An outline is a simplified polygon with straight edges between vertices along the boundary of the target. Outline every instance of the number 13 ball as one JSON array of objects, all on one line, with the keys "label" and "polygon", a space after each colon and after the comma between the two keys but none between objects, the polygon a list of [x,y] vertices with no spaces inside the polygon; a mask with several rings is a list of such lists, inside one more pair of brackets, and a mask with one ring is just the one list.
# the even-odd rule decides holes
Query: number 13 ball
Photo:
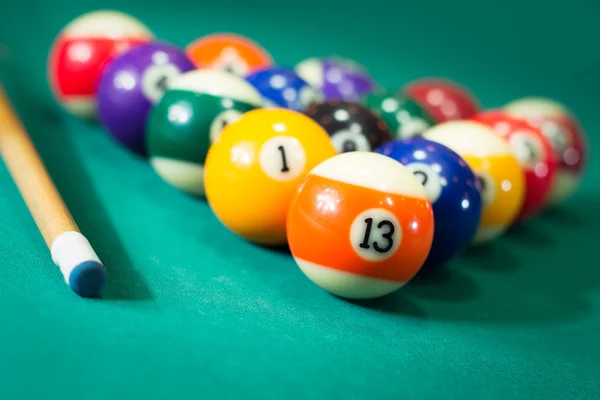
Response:
[{"label": "number 13 ball", "polygon": [[323,289],[337,296],[354,299],[376,298],[390,293],[400,288],[416,274],[425,262],[432,245],[434,229],[434,218],[431,204],[424,188],[411,170],[391,158],[377,153],[361,152],[348,152],[336,156],[320,164],[311,171],[300,187],[292,201],[288,215],[287,230],[289,245],[296,262],[308,278]]},{"label": "number 13 ball", "polygon": [[249,241],[264,245],[281,245],[286,243],[286,218],[291,198],[304,177],[314,166],[331,157],[336,153],[327,133],[315,122],[305,115],[291,110],[281,109],[258,109],[246,113],[237,121],[227,126],[213,143],[206,158],[204,176],[205,194],[210,206],[218,219],[229,229]]}]

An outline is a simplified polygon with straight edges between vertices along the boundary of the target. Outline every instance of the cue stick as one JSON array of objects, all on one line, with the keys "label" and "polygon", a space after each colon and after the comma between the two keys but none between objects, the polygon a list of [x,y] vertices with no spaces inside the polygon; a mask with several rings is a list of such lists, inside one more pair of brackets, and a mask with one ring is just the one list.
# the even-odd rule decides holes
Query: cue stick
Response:
[{"label": "cue stick", "polygon": [[0,85],[0,153],[9,171],[50,251],[53,262],[60,268],[66,282],[75,293],[83,297],[94,297],[99,295],[107,280],[106,271],[87,239],[81,234],[76,224],[43,164],[29,136],[11,104],[1,84]]}]

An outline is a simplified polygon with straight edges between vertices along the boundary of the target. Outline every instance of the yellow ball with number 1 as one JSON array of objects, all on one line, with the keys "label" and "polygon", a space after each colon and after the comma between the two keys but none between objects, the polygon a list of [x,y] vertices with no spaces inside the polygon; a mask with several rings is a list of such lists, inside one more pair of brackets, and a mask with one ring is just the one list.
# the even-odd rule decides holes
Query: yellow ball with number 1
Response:
[{"label": "yellow ball with number 1", "polygon": [[281,245],[286,243],[286,217],[292,196],[310,170],[327,159],[334,156],[336,152],[326,131],[310,118],[300,113],[285,109],[258,109],[246,113],[237,121],[227,126],[213,143],[208,153],[205,164],[205,192],[208,203],[218,219],[230,230],[249,241],[264,245]]}]

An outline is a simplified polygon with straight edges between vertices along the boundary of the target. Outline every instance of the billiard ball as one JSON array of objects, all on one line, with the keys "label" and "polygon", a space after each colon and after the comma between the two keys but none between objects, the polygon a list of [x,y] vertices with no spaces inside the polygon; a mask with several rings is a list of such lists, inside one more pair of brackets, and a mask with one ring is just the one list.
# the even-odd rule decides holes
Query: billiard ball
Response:
[{"label": "billiard ball", "polygon": [[296,111],[303,112],[309,105],[322,100],[322,94],[297,75],[293,70],[281,67],[270,67],[256,71],[247,76],[246,80],[262,95],[265,108],[274,108],[281,107],[290,109]]},{"label": "billiard ball", "polygon": [[148,119],[146,141],[149,159],[154,170],[168,183],[188,193],[201,196],[204,194],[204,164],[209,147],[221,133],[224,127],[236,121],[246,112],[261,107],[261,98],[255,89],[240,77],[227,72],[206,69],[189,71],[177,77],[170,83],[169,88],[150,112]]},{"label": "billiard ball", "polygon": [[540,128],[542,132],[550,141],[558,160],[558,169],[551,193],[549,205],[560,205],[574,194],[578,187],[585,171],[589,149],[586,135],[579,122],[572,112],[563,105],[551,99],[531,97],[513,101],[504,107],[504,111],[516,116],[524,118]]},{"label": "billiard ball", "polygon": [[517,221],[523,221],[539,213],[548,202],[557,167],[557,161],[550,142],[539,129],[525,120],[511,115],[505,112],[493,110],[477,114],[473,119],[489,126],[501,137],[507,140],[514,155],[519,162],[525,174],[526,187],[525,198],[520,212]]},{"label": "billiard ball", "polygon": [[446,121],[468,119],[475,115],[481,108],[480,104],[476,97],[466,88],[458,83],[446,79],[432,78],[427,78],[411,82],[403,87],[402,92],[425,108],[433,118],[436,123],[441,123]]},{"label": "billiard ball", "polygon": [[243,77],[256,70],[268,67],[273,65],[273,60],[271,56],[262,46],[248,38],[241,35],[230,33],[218,33],[205,36],[198,39],[186,47],[187,54],[199,69],[207,68],[220,70],[233,73]]},{"label": "billiard ball", "polygon": [[475,175],[464,159],[444,145],[424,139],[419,136],[411,139],[395,140],[380,147],[375,151],[401,163],[411,171],[424,187],[433,209],[435,224],[433,243],[423,269],[431,270],[445,263],[457,255],[471,243],[478,229],[482,213],[482,201]]},{"label": "billiard ball", "polygon": [[381,118],[391,130],[396,138],[405,139],[420,135],[426,130],[434,125],[434,121],[427,111],[417,103],[403,95],[384,92],[379,92],[365,95],[361,102]]},{"label": "billiard ball", "polygon": [[98,102],[98,117],[104,128],[118,141],[137,153],[145,153],[145,128],[148,115],[152,106],[158,102],[173,79],[185,72],[195,69],[194,65],[187,57],[183,51],[169,44],[163,43],[150,43],[134,47],[116,57],[107,67],[100,81],[97,94]]},{"label": "billiard ball", "polygon": [[434,231],[434,218],[432,208],[424,188],[411,170],[390,158],[376,153],[352,152],[338,155],[323,162],[313,168],[297,190],[289,208],[287,231],[290,250],[296,262],[305,275],[318,286],[336,296],[353,299],[364,299],[380,297],[397,290],[414,277],[424,263],[431,248]]},{"label": "billiard ball", "polygon": [[331,100],[309,106],[304,113],[321,125],[327,132],[331,136],[331,140],[335,147],[338,153],[354,151],[371,151],[393,139],[393,135],[385,123],[366,107],[358,103]]},{"label": "billiard ball", "polygon": [[332,100],[359,101],[362,96],[376,89],[377,85],[364,67],[353,61],[348,59],[335,56],[321,58],[309,58],[296,65],[295,69],[299,76],[323,93],[325,100]]},{"label": "billiard ball", "polygon": [[146,26],[136,19],[123,13],[112,11],[95,11],[80,16],[67,25],[59,34],[53,43],[48,62],[48,77],[52,91],[57,99],[66,110],[77,116],[92,119],[96,118],[96,92],[99,81],[104,68],[114,57],[134,46],[153,40],[153,35]]},{"label": "billiard ball", "polygon": [[475,173],[483,204],[482,215],[479,227],[472,244],[481,244],[497,237],[507,230],[517,218],[523,203],[525,192],[525,181],[524,174],[507,141],[498,136],[490,127],[475,121],[465,120],[463,121],[450,121],[434,126],[423,134],[423,138],[439,143],[453,150],[463,158]]},{"label": "billiard ball", "polygon": [[286,221],[288,208],[293,194],[302,180],[311,169],[321,162],[335,155],[335,151],[326,132],[314,121],[302,114],[288,109],[256,109],[245,114],[236,122],[226,127],[218,139],[214,141],[208,153],[205,165],[205,178],[206,198],[215,215],[225,227],[250,242],[270,246],[286,244]]}]

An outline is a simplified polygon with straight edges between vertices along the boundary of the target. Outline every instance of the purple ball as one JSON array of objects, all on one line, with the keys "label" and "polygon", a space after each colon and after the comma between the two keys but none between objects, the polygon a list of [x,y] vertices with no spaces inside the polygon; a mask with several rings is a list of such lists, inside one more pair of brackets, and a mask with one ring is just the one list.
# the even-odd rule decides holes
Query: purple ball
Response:
[{"label": "purple ball", "polygon": [[324,80],[322,89],[326,98],[333,100],[358,101],[363,95],[369,93],[374,87],[372,80],[364,71],[351,65],[347,65],[335,59],[327,59],[322,61]]},{"label": "purple ball", "polygon": [[377,85],[364,67],[348,59],[333,56],[319,59],[315,58],[307,59],[296,66],[296,72],[305,80],[314,87],[320,90],[326,100],[340,100],[352,102],[357,102],[365,95],[377,89]]},{"label": "purple ball", "polygon": [[106,68],[100,81],[97,92],[99,120],[104,127],[116,140],[135,152],[145,155],[145,129],[147,117],[152,107],[161,97],[173,79],[185,72],[195,69],[194,63],[186,56],[184,51],[172,45],[164,43],[151,43],[134,47],[115,58]]}]

